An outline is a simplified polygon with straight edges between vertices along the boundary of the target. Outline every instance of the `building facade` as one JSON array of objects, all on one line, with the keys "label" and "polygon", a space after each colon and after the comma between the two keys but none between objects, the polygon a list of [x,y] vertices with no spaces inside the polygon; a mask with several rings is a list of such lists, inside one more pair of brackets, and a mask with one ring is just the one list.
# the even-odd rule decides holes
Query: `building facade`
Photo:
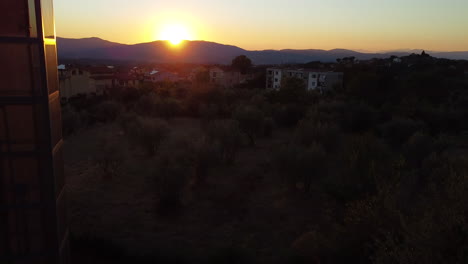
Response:
[{"label": "building facade", "polygon": [[343,85],[343,73],[339,72],[319,71],[314,70],[296,69],[272,68],[268,68],[266,71],[266,89],[280,89],[282,84],[283,80],[287,78],[297,78],[303,80],[305,86],[307,90],[317,90],[324,91],[328,89],[332,89]]},{"label": "building facade", "polygon": [[79,95],[100,95],[104,94],[106,90],[112,88],[115,84],[116,78],[114,69],[111,67],[99,66],[101,67],[79,67],[60,65],[58,68],[59,73],[60,95],[64,101]]},{"label": "building facade", "polygon": [[145,74],[145,81],[154,83],[167,82],[176,82],[180,80],[179,76],[177,74],[170,72],[164,71],[152,70],[152,71]]},{"label": "building facade", "polygon": [[0,78],[2,82],[0,86],[0,263],[17,264],[23,263],[46,264],[69,263],[69,253],[68,232],[62,151],[63,146],[55,32],[52,0],[1,0],[0,6]]},{"label": "building facade", "polygon": [[236,70],[229,66],[223,67],[214,66],[209,69],[209,77],[210,83],[215,84],[218,86],[226,88],[232,88],[238,85],[243,84],[252,79],[253,79],[253,75],[247,74],[242,74],[240,71]]},{"label": "building facade", "polygon": [[222,86],[224,83],[224,70],[218,67],[212,67],[209,69],[210,83],[216,84]]}]

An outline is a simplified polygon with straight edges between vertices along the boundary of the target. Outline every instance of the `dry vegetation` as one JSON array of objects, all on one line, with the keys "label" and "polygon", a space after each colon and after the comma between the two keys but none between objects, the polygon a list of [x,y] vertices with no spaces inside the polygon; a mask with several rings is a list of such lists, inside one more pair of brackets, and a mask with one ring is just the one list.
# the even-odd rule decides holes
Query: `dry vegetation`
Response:
[{"label": "dry vegetation", "polygon": [[[94,252],[96,263],[116,262],[167,263],[342,263],[350,261],[358,263],[466,263],[468,243],[467,216],[468,172],[466,147],[468,80],[463,72],[453,71],[452,64],[462,63],[435,59],[425,55],[413,55],[402,60],[413,67],[389,66],[385,60],[371,65],[342,65],[347,76],[352,76],[343,89],[320,93],[304,91],[299,79],[286,79],[281,90],[220,89],[204,83],[202,78],[185,92],[180,84],[167,83],[139,90],[115,90],[102,101],[82,100],[71,102],[64,115],[66,138],[65,159],[68,182],[74,252],[76,257]],[[446,82],[435,79],[448,73]]]}]

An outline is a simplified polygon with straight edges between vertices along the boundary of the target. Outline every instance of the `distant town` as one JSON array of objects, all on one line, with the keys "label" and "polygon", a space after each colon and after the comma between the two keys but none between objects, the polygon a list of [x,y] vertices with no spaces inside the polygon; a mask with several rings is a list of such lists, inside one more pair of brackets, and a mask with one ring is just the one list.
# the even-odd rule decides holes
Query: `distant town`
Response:
[{"label": "distant town", "polygon": [[263,79],[263,86],[255,88],[280,89],[282,80],[288,78],[297,78],[302,79],[307,90],[317,90],[321,91],[343,85],[343,73],[334,71],[334,65],[318,63],[317,69],[303,68],[294,65],[286,66],[264,66],[252,67],[249,71],[243,72],[231,66],[221,65],[185,65],[174,67],[167,65],[135,66],[133,67],[102,65],[85,66],[74,64],[62,64],[58,66],[61,96],[63,102],[78,96],[103,95],[114,87],[141,88],[166,83],[175,83],[187,87],[196,82],[204,82],[222,88],[234,88],[248,84]]}]

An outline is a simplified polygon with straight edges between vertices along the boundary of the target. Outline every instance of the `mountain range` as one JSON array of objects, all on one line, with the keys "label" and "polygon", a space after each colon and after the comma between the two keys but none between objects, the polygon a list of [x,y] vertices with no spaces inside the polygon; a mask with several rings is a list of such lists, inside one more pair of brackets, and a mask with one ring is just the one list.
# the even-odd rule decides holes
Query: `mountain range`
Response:
[{"label": "mountain range", "polygon": [[[172,46],[166,41],[158,41],[147,43],[129,45],[112,42],[97,38],[70,39],[68,38],[57,38],[57,45],[59,60],[98,60],[130,62],[173,63],[177,62],[184,63],[230,64],[233,58],[240,55],[247,55],[256,65],[267,64],[274,64],[305,63],[313,61],[333,62],[340,58],[353,56],[360,60],[366,60],[374,58],[387,58],[392,55],[399,56],[404,56],[415,52],[419,53],[420,50],[406,50],[388,51],[377,53],[366,53],[343,49],[324,50],[316,49],[294,50],[295,49],[273,50],[250,51],[235,46],[227,45],[204,41],[185,41],[177,46]],[[435,57],[459,60],[459,59],[468,60],[468,51],[454,52],[439,52],[425,51],[430,55]]]}]

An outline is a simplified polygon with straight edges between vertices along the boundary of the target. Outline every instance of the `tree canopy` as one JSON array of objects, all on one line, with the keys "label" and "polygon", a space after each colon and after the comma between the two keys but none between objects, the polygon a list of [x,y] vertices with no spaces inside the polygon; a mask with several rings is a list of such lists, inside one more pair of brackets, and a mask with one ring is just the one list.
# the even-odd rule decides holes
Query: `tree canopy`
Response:
[{"label": "tree canopy", "polygon": [[252,66],[252,62],[248,57],[244,55],[240,55],[233,59],[232,64],[231,66],[236,69],[240,71],[242,74],[246,74]]}]

